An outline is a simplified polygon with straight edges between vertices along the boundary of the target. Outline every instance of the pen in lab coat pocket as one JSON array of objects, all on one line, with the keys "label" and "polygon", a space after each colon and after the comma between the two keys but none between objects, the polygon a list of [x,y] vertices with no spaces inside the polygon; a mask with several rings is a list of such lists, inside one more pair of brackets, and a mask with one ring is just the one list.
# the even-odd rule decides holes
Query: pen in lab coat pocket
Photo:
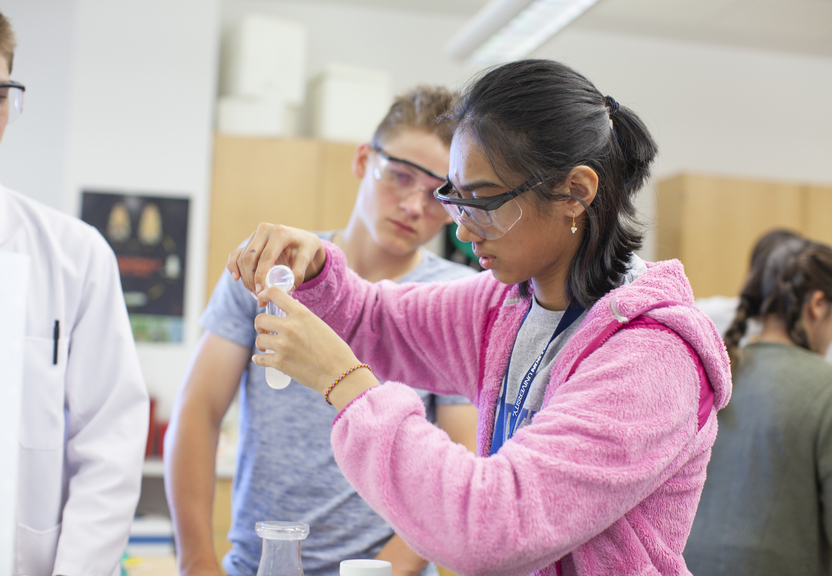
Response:
[{"label": "pen in lab coat pocket", "polygon": [[53,342],[54,340],[53,349],[53,365],[57,365],[58,355],[58,342],[60,333],[59,320],[55,320],[53,335]]}]

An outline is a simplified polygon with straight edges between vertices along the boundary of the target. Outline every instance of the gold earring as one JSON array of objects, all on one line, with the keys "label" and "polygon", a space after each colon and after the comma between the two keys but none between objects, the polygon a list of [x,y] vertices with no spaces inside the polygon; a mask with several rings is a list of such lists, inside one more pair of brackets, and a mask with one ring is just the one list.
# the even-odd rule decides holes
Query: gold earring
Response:
[{"label": "gold earring", "polygon": [[577,230],[575,216],[573,212],[572,218],[572,222],[571,231],[573,234],[576,233]]}]

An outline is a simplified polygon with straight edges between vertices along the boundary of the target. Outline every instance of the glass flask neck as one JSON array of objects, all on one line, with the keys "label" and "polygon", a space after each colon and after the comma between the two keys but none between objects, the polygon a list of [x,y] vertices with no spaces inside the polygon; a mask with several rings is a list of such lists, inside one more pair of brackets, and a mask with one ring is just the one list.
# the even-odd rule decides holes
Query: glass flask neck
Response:
[{"label": "glass flask neck", "polygon": [[301,563],[301,542],[309,533],[309,527],[306,523],[294,522],[265,521],[256,523],[255,528],[256,533],[263,539],[261,559],[256,576],[303,576],[303,571]]},{"label": "glass flask neck", "polygon": [[301,562],[301,540],[284,540],[263,538],[262,553],[257,576],[304,576]]}]

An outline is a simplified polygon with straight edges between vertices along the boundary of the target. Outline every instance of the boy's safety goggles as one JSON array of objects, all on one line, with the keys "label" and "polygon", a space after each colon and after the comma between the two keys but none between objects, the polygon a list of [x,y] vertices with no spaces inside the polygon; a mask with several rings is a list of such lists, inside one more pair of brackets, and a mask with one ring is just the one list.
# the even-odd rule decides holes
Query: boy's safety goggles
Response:
[{"label": "boy's safety goggles", "polygon": [[391,156],[379,147],[373,148],[378,157],[373,173],[376,180],[385,186],[387,190],[402,200],[407,200],[414,194],[419,194],[426,214],[439,218],[445,218],[445,211],[440,203],[434,198],[433,191],[443,181],[443,177],[411,161]]},{"label": "boy's safety goggles", "polygon": [[493,240],[501,237],[517,223],[522,215],[522,209],[516,198],[525,192],[540,185],[545,181],[538,179],[532,179],[514,189],[502,194],[485,198],[464,197],[462,193],[455,189],[449,180],[434,192],[434,196],[443,206],[457,224],[463,226],[478,237],[488,240]]}]

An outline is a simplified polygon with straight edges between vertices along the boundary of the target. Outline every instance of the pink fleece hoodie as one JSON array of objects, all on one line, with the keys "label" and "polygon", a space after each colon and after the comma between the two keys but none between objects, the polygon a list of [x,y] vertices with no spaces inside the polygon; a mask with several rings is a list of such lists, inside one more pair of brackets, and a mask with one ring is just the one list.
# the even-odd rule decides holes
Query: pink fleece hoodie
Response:
[{"label": "pink fleece hoodie", "polygon": [[[499,283],[488,273],[446,284],[370,284],[351,272],[341,251],[326,243],[327,261],[322,274],[296,291],[297,298],[328,323],[387,384],[368,390],[342,411],[333,423],[332,443],[337,463],[358,492],[419,554],[463,575],[516,574],[613,575],[688,574],[682,555],[698,503],[717,429],[716,412],[728,403],[731,389],[729,362],[714,324],[695,308],[690,287],[678,260],[651,264],[637,280],[610,292],[593,306],[580,327],[557,357],[541,411],[491,458],[489,453],[499,390],[519,327],[530,302],[519,297],[517,288]],[[464,394],[478,406],[478,457],[449,440],[448,435],[425,420],[423,403],[409,387],[392,381],[400,381],[441,394]],[[677,332],[639,328],[618,331],[566,377],[582,350],[609,324],[664,299],[685,303],[646,314]],[[713,407],[702,428],[698,420],[700,381],[695,361],[679,335],[698,353],[714,391]]]}]

